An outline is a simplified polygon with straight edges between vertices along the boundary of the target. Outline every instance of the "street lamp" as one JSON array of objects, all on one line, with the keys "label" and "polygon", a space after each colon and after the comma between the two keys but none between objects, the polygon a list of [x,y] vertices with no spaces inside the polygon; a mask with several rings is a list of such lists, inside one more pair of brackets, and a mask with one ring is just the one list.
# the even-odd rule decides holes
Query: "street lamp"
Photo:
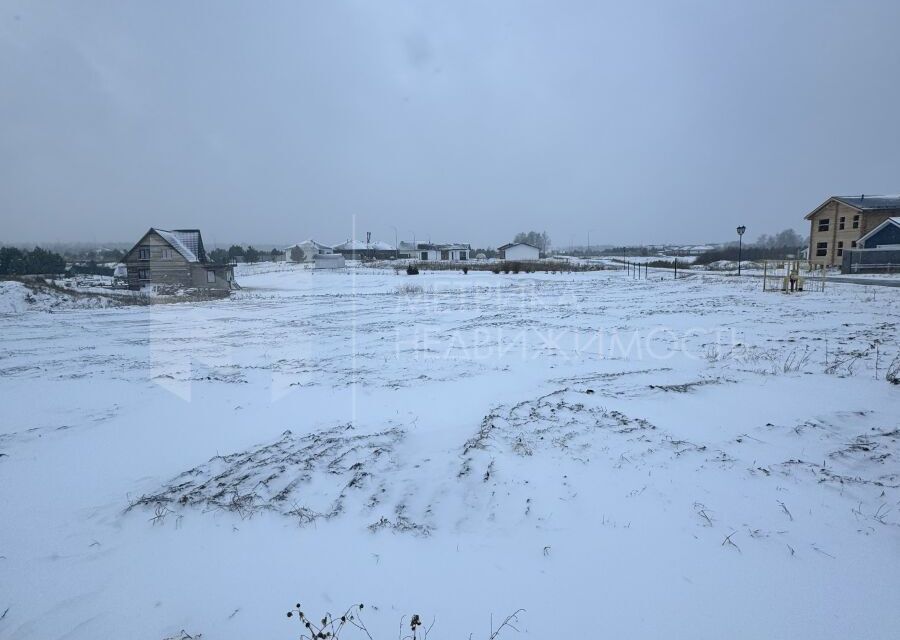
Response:
[{"label": "street lamp", "polygon": [[394,230],[395,236],[395,258],[399,259],[399,250],[398,235],[398,231],[396,227],[392,225],[388,225]]},{"label": "street lamp", "polygon": [[737,227],[736,231],[739,236],[739,247],[738,270],[738,276],[742,275],[741,274],[741,270],[742,248],[742,237],[746,230],[746,226],[742,225]]}]

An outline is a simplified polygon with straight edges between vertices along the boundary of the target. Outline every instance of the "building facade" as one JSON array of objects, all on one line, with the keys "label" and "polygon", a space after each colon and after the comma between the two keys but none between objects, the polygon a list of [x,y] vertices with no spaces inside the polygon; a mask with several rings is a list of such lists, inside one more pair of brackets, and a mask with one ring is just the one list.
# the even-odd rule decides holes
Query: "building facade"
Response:
[{"label": "building facade", "polygon": [[809,262],[814,265],[837,266],[842,265],[844,252],[856,249],[861,238],[889,218],[900,216],[900,196],[835,196],[830,198],[806,216],[810,223]]},{"label": "building facade", "polygon": [[387,260],[397,258],[397,252],[395,248],[388,243],[380,241],[374,241],[366,242],[349,239],[343,243],[333,246],[333,253],[339,253],[347,259],[356,260]]},{"label": "building facade", "polygon": [[[332,247],[318,242],[313,239],[311,239],[298,243],[284,249],[285,261],[292,262],[313,262],[316,255],[328,255],[333,253]],[[295,250],[299,249],[302,255]],[[300,259],[294,259],[299,257]]]},{"label": "building facade", "polygon": [[886,220],[861,237],[857,244],[857,248],[843,252],[842,273],[891,273],[900,271],[900,217],[893,217]]},{"label": "building facade", "polygon": [[538,247],[525,243],[509,243],[498,248],[498,254],[501,259],[510,260],[534,261],[540,259],[540,251]]},{"label": "building facade", "polygon": [[399,249],[399,257],[423,261],[469,261],[471,253],[471,246],[467,244],[452,243],[448,244],[437,244],[420,242],[412,243],[401,242]]},{"label": "building facade", "polygon": [[137,290],[147,287],[165,286],[175,289],[197,289],[201,291],[226,291],[236,287],[232,265],[212,263],[208,260],[199,230],[166,230],[151,228],[126,255],[122,261],[126,268],[128,288]]}]

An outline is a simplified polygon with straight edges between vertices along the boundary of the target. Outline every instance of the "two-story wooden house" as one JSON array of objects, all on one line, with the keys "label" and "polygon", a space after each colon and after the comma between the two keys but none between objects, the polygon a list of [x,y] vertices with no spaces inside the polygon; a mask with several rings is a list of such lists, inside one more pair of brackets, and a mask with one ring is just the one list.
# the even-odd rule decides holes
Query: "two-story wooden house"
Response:
[{"label": "two-story wooden house", "polygon": [[900,196],[862,195],[858,196],[833,196],[804,217],[810,222],[809,262],[815,265],[838,266],[842,264],[844,251],[855,249],[861,237],[889,218],[900,216]]},{"label": "two-story wooden house", "polygon": [[235,288],[233,266],[226,264],[216,264],[209,261],[204,248],[200,231],[195,229],[172,231],[150,228],[139,241],[126,255],[122,262],[127,266],[127,281],[130,289],[140,289],[147,286],[168,286],[173,288],[196,289],[203,291],[221,291]]}]

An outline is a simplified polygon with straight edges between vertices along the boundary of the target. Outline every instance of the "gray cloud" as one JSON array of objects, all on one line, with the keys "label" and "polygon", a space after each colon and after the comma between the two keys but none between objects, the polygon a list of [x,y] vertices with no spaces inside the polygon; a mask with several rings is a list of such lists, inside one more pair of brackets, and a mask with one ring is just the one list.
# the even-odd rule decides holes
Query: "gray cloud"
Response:
[{"label": "gray cloud", "polygon": [[558,245],[585,241],[588,230],[594,243],[695,242],[730,238],[737,223],[747,224],[751,236],[791,226],[803,230],[802,215],[832,193],[900,191],[898,93],[900,4],[889,0],[858,3],[809,0],[787,3],[655,2],[637,3],[561,2],[271,2],[35,3],[18,0],[0,6],[0,240],[131,240],[147,227],[199,226],[212,241],[287,243],[311,236],[337,242],[349,237],[354,218],[358,232],[393,241],[393,224],[402,236],[500,245],[520,229],[546,229]]}]

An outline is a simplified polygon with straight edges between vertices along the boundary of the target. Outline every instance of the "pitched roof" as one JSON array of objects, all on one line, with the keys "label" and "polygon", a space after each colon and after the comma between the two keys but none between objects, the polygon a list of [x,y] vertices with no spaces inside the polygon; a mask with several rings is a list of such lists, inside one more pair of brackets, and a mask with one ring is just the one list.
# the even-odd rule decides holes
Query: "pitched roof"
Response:
[{"label": "pitched roof", "polygon": [[900,195],[862,195],[858,196],[833,196],[833,198],[845,204],[861,210],[872,210],[900,208]]},{"label": "pitched roof", "polygon": [[900,210],[900,195],[861,195],[859,196],[831,196],[824,202],[818,206],[805,216],[805,219],[811,219],[825,206],[834,200],[860,211],[871,211],[897,209]]},{"label": "pitched roof", "polygon": [[527,246],[535,249],[540,250],[537,246],[527,243],[521,242],[512,242],[514,243],[509,243],[497,248],[498,251],[504,251],[512,247],[521,245],[522,246]]},{"label": "pitched roof", "polygon": [[129,255],[137,249],[149,234],[157,234],[176,251],[189,262],[200,263],[208,263],[200,232],[196,229],[166,230],[155,228],[150,228],[132,248],[125,255]]},{"label": "pitched roof", "polygon": [[400,241],[400,250],[471,250],[471,245],[467,243],[434,243],[418,241],[415,244],[403,241]]},{"label": "pitched roof", "polygon": [[315,247],[318,249],[331,249],[332,247],[319,242],[313,239],[310,239],[297,243],[284,248],[284,251],[289,251],[295,247],[299,247],[301,248],[305,245],[310,245]]},{"label": "pitched roof", "polygon": [[873,236],[889,225],[894,225],[900,228],[900,217],[892,217],[887,219],[859,238],[858,244],[864,244],[866,240]]},{"label": "pitched roof", "polygon": [[336,251],[392,251],[396,250],[393,246],[386,242],[376,240],[368,243],[358,240],[348,240],[332,248]]},{"label": "pitched roof", "polygon": [[171,231],[158,229],[152,229],[165,240],[189,262],[203,262],[205,258],[199,230],[175,230]]}]

